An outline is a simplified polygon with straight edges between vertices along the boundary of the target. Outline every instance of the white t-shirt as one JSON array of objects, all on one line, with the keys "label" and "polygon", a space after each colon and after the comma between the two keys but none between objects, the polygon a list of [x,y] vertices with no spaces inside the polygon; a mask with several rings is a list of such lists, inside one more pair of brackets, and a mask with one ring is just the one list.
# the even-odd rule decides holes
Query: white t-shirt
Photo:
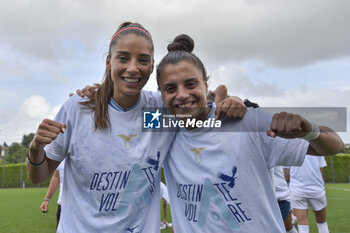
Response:
[{"label": "white t-shirt", "polygon": [[[296,165],[302,165],[309,143],[302,139],[289,140],[268,137],[265,131],[269,128],[272,116],[258,109],[248,109],[246,115],[242,120],[227,120],[223,122],[221,131],[209,129],[199,129],[191,130],[181,129],[177,134],[164,164],[167,185],[171,206],[171,211],[175,232],[187,233],[240,232],[285,232],[284,226],[272,183],[269,169],[275,166],[291,164]],[[213,117],[214,107],[208,116]]]},{"label": "white t-shirt", "polygon": [[63,187],[64,171],[64,161],[65,163],[64,159],[56,169],[59,173],[60,185],[59,190],[59,194],[57,202],[60,206],[62,202],[62,193]]},{"label": "white t-shirt", "polygon": [[59,161],[66,159],[64,173],[64,186],[62,190],[62,215],[57,232],[160,232],[160,200],[159,192],[160,182],[160,169],[176,132],[148,132],[142,131],[142,107],[158,107],[162,106],[160,94],[142,91],[139,102],[125,112],[118,110],[118,106],[112,99],[108,107],[109,118],[111,123],[111,129],[101,130],[94,130],[94,116],[90,110],[84,109],[80,102],[86,100],[76,96],[72,97],[64,104],[54,120],[67,124],[66,132],[59,135],[46,149],[47,156],[51,159]]},{"label": "white t-shirt", "polygon": [[321,173],[320,168],[327,166],[326,162],[323,156],[315,156],[307,155],[301,167],[290,167],[290,182],[289,186],[293,196],[299,197],[310,198],[317,198],[322,197],[325,193],[324,181]]},{"label": "white t-shirt", "polygon": [[273,168],[274,173],[273,174],[274,183],[275,187],[275,193],[278,201],[290,201],[291,195],[290,190],[287,183],[285,179],[284,173],[283,166],[277,166]]},{"label": "white t-shirt", "polygon": [[165,199],[168,204],[169,204],[169,200],[168,193],[166,185],[162,182],[161,181],[160,188],[160,194],[161,198]]}]

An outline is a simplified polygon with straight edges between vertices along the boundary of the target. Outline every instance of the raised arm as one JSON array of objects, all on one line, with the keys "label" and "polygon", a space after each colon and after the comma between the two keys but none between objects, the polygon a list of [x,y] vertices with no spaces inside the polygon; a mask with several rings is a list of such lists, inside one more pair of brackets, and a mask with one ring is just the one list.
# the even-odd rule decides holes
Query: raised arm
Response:
[{"label": "raised arm", "polygon": [[57,167],[60,163],[59,161],[55,161],[47,158],[44,150],[44,146],[52,142],[56,138],[59,133],[63,133],[67,125],[48,119],[44,119],[40,125],[30,145],[29,150],[27,157],[26,163],[28,176],[34,184],[43,182],[45,180],[55,171]]},{"label": "raised arm", "polygon": [[308,149],[307,154],[316,155],[334,155],[343,152],[345,148],[342,140],[338,134],[328,127],[324,126],[319,127],[315,124],[311,124],[308,120],[296,114],[282,112],[274,115],[271,122],[270,129],[267,131],[267,135],[274,137],[278,136],[284,138],[292,139],[293,138],[303,138],[309,141],[310,145]]}]

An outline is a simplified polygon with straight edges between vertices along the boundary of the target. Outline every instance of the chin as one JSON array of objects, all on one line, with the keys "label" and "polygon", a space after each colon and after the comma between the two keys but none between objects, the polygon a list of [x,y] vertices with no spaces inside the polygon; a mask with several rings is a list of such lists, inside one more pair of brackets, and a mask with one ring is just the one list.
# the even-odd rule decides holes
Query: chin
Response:
[{"label": "chin", "polygon": [[133,96],[139,95],[141,93],[142,89],[137,89],[139,90],[127,90],[124,92],[126,95]]}]

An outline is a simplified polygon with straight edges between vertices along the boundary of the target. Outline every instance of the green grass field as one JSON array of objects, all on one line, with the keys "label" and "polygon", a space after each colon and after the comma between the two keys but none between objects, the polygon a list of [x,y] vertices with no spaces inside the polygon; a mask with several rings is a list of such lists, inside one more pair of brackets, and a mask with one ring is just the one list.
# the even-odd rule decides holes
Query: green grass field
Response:
[{"label": "green grass field", "polygon": [[[328,205],[327,208],[327,220],[330,233],[350,233],[350,184],[326,184],[326,193]],[[317,233],[317,225],[316,227],[313,211],[309,208],[310,233]]]},{"label": "green grass field", "polygon": [[[47,188],[30,188],[26,189],[0,189],[0,233],[20,233],[24,232],[29,233],[46,233],[55,232],[56,226],[56,206],[57,193],[52,199],[49,208],[49,212],[45,214],[40,212],[39,207],[46,192]],[[327,209],[328,225],[331,233],[350,233],[350,184],[327,184],[326,189],[328,205]],[[317,229],[312,211],[309,211],[310,227],[310,233],[317,233]],[[162,233],[170,233],[172,229],[162,230]],[[170,213],[168,210],[168,221],[170,221]]]}]

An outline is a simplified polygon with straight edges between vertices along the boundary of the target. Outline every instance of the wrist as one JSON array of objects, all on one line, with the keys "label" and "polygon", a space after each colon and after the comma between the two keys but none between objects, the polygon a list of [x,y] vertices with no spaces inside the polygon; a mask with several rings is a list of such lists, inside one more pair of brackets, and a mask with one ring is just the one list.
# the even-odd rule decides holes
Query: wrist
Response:
[{"label": "wrist", "polygon": [[303,137],[302,138],[308,141],[310,141],[314,140],[318,138],[320,134],[320,127],[315,123],[311,122],[311,124],[312,128],[310,132]]},{"label": "wrist", "polygon": [[42,200],[49,202],[50,202],[50,198],[46,198],[46,197]]},{"label": "wrist", "polygon": [[33,140],[30,144],[29,146],[29,150],[30,154],[39,154],[41,147],[38,143]]},{"label": "wrist", "polygon": [[27,160],[31,166],[38,166],[42,165],[45,161],[46,159],[46,155],[44,151],[44,158],[40,161],[42,162],[37,163],[36,161],[33,162],[30,158],[30,151],[28,151],[27,156]]}]

